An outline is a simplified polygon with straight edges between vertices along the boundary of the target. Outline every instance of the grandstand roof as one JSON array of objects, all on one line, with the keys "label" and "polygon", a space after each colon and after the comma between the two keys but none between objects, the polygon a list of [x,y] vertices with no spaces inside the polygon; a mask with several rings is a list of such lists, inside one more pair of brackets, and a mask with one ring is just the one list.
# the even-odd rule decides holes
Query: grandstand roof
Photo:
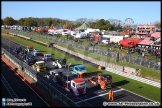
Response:
[{"label": "grandstand roof", "polygon": [[150,45],[150,44],[154,41],[150,40],[151,39],[147,37],[139,43],[138,44]]},{"label": "grandstand roof", "polygon": [[152,34],[151,33],[151,37],[153,37],[157,38],[161,37],[161,32],[156,32]]}]

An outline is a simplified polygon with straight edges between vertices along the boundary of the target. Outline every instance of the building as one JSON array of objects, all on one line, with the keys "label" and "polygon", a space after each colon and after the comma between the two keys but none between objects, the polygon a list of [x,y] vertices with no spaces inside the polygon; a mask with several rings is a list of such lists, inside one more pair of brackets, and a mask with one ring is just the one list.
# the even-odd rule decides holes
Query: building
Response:
[{"label": "building", "polygon": [[137,30],[136,34],[142,35],[146,35],[151,34],[156,31],[156,25],[154,24],[149,24],[151,25],[147,24],[138,24],[137,27],[136,32]]}]

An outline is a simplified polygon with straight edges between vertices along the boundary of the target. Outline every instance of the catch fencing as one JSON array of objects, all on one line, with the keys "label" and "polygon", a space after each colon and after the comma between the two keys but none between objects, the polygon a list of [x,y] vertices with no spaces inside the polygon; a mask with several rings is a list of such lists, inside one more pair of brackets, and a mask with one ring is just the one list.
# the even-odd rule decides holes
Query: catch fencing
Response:
[{"label": "catch fencing", "polygon": [[158,70],[158,63],[157,59],[153,59],[151,60],[146,58],[148,57],[137,56],[139,57],[132,57],[132,55],[130,54],[124,55],[123,53],[119,52],[117,53],[110,51],[107,50],[107,51],[101,49],[95,48],[95,46],[82,45],[73,41],[70,41],[66,39],[57,38],[56,36],[50,36],[46,34],[40,34],[33,32],[28,32],[16,30],[12,30],[8,31],[7,29],[8,32],[12,32],[12,33],[24,35],[33,38],[31,37],[40,38],[46,40],[47,43],[53,42],[51,43],[58,43],[56,42],[64,44],[67,46],[83,50],[83,51],[87,51],[95,54],[101,55],[107,57],[107,61],[111,60],[118,61],[127,62],[132,64],[136,64],[142,66],[147,67],[154,70]]},{"label": "catch fencing", "polygon": [[[30,66],[28,65],[24,62],[20,60],[10,53],[9,52],[9,48],[8,50],[3,48],[2,46],[1,49],[1,54],[3,54],[5,58],[7,58],[11,63],[15,65],[17,69],[23,72],[23,76],[24,75],[26,74],[30,76],[32,80],[36,82],[36,84],[38,84],[43,88],[45,89],[50,93],[51,99],[56,99],[66,106],[83,107],[92,107],[92,105],[84,101],[80,98],[75,96],[71,93],[67,91],[61,86],[59,84],[55,83],[52,81],[43,76],[35,70]],[[82,102],[78,104],[75,102],[78,102],[80,101]],[[23,66],[23,71],[22,69]]]}]

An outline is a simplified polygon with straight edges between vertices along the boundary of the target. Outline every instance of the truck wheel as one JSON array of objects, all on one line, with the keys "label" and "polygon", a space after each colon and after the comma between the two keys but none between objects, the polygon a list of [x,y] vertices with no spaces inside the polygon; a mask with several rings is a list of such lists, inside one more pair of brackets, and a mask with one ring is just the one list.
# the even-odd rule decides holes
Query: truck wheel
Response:
[{"label": "truck wheel", "polygon": [[97,87],[100,88],[101,88],[100,84],[98,84]]}]

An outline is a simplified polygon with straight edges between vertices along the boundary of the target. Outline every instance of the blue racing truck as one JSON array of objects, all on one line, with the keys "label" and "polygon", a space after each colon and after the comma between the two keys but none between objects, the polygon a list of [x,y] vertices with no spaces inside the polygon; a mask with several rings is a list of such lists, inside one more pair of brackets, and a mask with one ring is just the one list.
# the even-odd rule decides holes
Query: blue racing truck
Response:
[{"label": "blue racing truck", "polygon": [[88,74],[86,69],[84,65],[78,64],[80,65],[76,65],[71,69],[70,73],[76,75],[81,78],[85,77],[86,75],[87,77],[87,73]]},{"label": "blue racing truck", "polygon": [[24,62],[25,62],[29,65],[30,64],[34,64],[35,63],[35,59],[33,55],[31,54],[26,54],[23,56]]},{"label": "blue racing truck", "polygon": [[22,51],[22,47],[20,46],[18,46],[14,48],[13,51],[14,52],[18,54]]}]

